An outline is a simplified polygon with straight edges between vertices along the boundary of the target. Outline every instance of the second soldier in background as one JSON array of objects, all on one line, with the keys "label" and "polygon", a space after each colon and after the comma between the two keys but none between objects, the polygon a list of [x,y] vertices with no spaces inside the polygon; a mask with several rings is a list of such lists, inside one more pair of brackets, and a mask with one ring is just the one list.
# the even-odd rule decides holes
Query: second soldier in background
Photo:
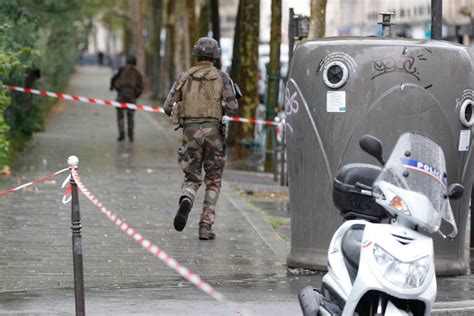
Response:
[{"label": "second soldier in background", "polygon": [[167,114],[179,117],[179,123],[183,128],[183,139],[182,146],[179,150],[178,162],[185,175],[177,213],[174,219],[174,226],[177,231],[182,231],[186,224],[188,216],[192,208],[197,191],[203,180],[202,171],[204,167],[204,181],[206,188],[202,211],[199,226],[199,239],[204,240],[215,239],[215,234],[212,230],[215,218],[215,206],[219,196],[223,171],[225,164],[225,136],[221,131],[222,118],[224,114],[231,115],[237,110],[238,105],[232,82],[226,73],[214,67],[213,63],[220,58],[220,51],[217,41],[211,38],[205,37],[199,39],[192,51],[193,56],[197,58],[198,64],[178,76],[164,104],[164,108]]},{"label": "second soldier in background", "polygon": [[[116,74],[111,78],[110,90],[118,90],[117,102],[135,103],[136,101],[143,91],[143,78],[139,71],[136,68],[136,57],[132,55],[127,58],[126,65],[120,68]],[[117,119],[119,135],[117,141],[123,141],[125,138],[125,113],[126,113],[128,122],[127,123],[129,140],[133,142],[134,138],[134,114],[135,110],[129,109],[117,108]]]}]

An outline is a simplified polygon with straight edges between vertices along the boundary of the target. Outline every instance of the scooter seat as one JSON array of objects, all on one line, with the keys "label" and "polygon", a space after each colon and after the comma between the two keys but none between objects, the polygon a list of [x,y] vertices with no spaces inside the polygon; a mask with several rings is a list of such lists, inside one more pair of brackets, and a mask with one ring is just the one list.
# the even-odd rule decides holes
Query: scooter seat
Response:
[{"label": "scooter seat", "polygon": [[341,247],[344,259],[352,282],[354,282],[357,275],[359,265],[360,257],[360,253],[363,233],[365,228],[365,224],[355,224],[350,227],[345,233],[342,239],[341,243]]}]

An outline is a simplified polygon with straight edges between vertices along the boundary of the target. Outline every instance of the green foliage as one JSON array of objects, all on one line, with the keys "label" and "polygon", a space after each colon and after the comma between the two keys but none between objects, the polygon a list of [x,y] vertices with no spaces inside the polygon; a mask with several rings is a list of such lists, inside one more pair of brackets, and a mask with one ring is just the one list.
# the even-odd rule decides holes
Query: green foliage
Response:
[{"label": "green foliage", "polygon": [[32,79],[25,76],[33,69],[39,69],[41,73],[41,79],[34,83],[34,88],[57,91],[63,90],[75,65],[78,44],[85,41],[92,24],[92,15],[102,1],[96,0],[0,0],[0,67],[0,165],[7,163],[14,153],[22,148],[25,141],[36,131],[42,128],[45,116],[55,100],[7,91],[3,85],[23,86],[32,83]]}]

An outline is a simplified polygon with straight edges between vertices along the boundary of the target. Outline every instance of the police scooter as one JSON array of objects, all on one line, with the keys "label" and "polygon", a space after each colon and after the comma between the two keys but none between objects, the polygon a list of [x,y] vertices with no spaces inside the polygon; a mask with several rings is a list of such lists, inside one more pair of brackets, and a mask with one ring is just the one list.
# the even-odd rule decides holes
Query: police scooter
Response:
[{"label": "police scooter", "polygon": [[[436,281],[432,238],[420,232],[439,233],[445,238],[454,239],[458,234],[449,199],[460,199],[465,189],[458,183],[448,187],[445,158],[441,147],[427,136],[412,132],[401,135],[387,162],[382,159],[382,144],[374,136],[364,135],[360,141],[361,148],[382,163],[383,168],[368,164],[355,163],[344,166],[335,177],[333,188],[333,198],[335,205],[346,220],[333,236],[328,251],[328,271],[323,278],[321,292],[311,287],[304,288],[298,296],[303,315],[429,315],[436,296]],[[440,231],[442,218],[450,225],[452,229],[446,236]]]}]

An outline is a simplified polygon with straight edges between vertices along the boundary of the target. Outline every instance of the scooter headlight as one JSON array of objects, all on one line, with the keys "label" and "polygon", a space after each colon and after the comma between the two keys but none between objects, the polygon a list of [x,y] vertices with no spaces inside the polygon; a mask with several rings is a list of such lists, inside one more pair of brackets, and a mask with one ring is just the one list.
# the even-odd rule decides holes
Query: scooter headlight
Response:
[{"label": "scooter headlight", "polygon": [[430,269],[431,261],[430,255],[411,262],[403,262],[395,258],[377,244],[375,244],[373,250],[373,255],[384,278],[395,285],[404,288],[415,288],[421,286],[426,278]]}]

